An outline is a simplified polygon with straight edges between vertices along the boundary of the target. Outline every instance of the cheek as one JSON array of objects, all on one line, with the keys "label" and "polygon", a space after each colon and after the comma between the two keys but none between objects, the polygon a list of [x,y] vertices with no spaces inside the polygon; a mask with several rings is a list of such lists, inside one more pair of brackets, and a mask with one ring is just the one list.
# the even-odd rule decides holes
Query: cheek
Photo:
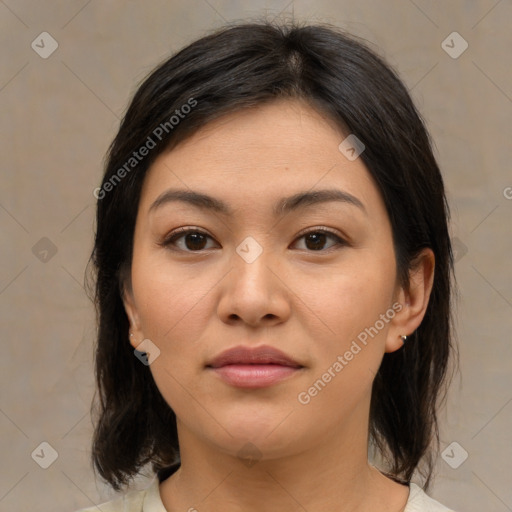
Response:
[{"label": "cheek", "polygon": [[139,258],[134,255],[132,271],[132,284],[141,320],[141,327],[146,337],[153,338],[164,345],[173,340],[186,340],[189,344],[194,342],[203,324],[207,319],[204,307],[209,291],[214,284],[214,280],[208,278],[208,274],[203,271],[191,269],[181,269],[171,266],[163,256],[146,255],[142,252]]},{"label": "cheek", "polygon": [[310,330],[316,325],[323,340],[335,340],[348,342],[375,324],[391,305],[391,299],[393,295],[395,278],[392,254],[387,258],[377,258],[369,251],[360,251],[349,256],[336,268],[319,272],[314,275],[302,276],[294,282],[294,292],[305,305],[303,318],[310,318]]},{"label": "cheek", "polygon": [[386,336],[394,311],[389,314],[394,287],[394,261],[391,254],[388,259],[377,258],[368,251],[346,260],[337,272],[333,272],[319,280],[303,279],[301,288],[295,290],[308,306],[309,313],[301,319],[309,318],[309,325],[305,327],[314,343],[311,352],[314,356],[315,363],[310,384],[317,383],[311,391],[311,395],[304,389],[307,394],[315,397],[313,401],[317,404],[328,402],[337,404],[341,399],[350,408],[363,395],[370,392],[372,383],[381,362],[384,353]]},{"label": "cheek", "polygon": [[159,348],[160,354],[149,367],[156,384],[162,395],[171,408],[180,416],[190,414],[191,403],[190,396],[201,396],[198,376],[204,363],[200,343],[207,326],[211,313],[208,309],[208,292],[214,284],[192,272],[172,272],[160,265],[146,263],[138,268],[134,259],[134,269],[139,268],[139,272],[133,272],[133,288],[137,303],[143,334]]}]

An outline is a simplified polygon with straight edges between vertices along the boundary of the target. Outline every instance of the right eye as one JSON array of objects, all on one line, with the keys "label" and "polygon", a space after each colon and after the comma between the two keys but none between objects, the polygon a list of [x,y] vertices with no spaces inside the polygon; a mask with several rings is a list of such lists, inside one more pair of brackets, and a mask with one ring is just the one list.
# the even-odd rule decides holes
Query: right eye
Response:
[{"label": "right eye", "polygon": [[[206,239],[209,238],[213,240],[208,234],[198,229],[186,228],[180,228],[170,233],[160,245],[168,247],[172,250],[177,250],[188,252],[199,252],[204,249]],[[184,239],[184,246],[179,247],[176,249],[177,243],[179,239]]]}]

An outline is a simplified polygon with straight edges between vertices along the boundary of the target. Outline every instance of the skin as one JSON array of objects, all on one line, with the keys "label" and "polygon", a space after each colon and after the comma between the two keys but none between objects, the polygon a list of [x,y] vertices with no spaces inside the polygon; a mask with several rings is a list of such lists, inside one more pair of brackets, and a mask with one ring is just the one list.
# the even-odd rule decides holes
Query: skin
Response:
[{"label": "skin", "polygon": [[[337,148],[346,135],[331,121],[300,100],[283,100],[227,115],[211,123],[172,150],[158,156],[145,178],[136,223],[130,282],[125,285],[124,303],[131,325],[133,347],[149,338],[161,352],[148,368],[164,398],[176,414],[182,464],[180,470],[159,485],[162,502],[169,512],[190,510],[238,512],[294,510],[323,511],[402,511],[410,490],[383,475],[367,461],[368,421],[372,382],[385,352],[397,351],[404,345],[400,335],[413,333],[424,317],[434,277],[434,254],[425,248],[410,276],[410,288],[406,292],[397,281],[391,227],[380,193],[360,157],[350,162]],[[288,379],[262,389],[250,390],[229,386],[204,365],[225,349],[242,344],[251,347],[267,344],[278,348],[305,366]],[[298,402],[298,394],[309,389],[350,347],[352,341],[397,302],[403,307],[306,406]],[[271,209],[278,199],[303,191],[337,188],[358,197],[367,212],[349,203],[326,202],[274,217]],[[230,217],[182,202],[169,202],[150,212],[151,204],[169,188],[199,191],[224,201],[235,211]],[[247,236],[255,239],[264,251],[250,264],[235,251]],[[160,244],[179,227],[196,228],[209,236],[198,240],[182,235],[171,247]],[[339,246],[335,237],[316,240],[299,233],[324,226],[348,242]],[[249,441],[258,449],[257,462],[250,466],[237,452]]]}]

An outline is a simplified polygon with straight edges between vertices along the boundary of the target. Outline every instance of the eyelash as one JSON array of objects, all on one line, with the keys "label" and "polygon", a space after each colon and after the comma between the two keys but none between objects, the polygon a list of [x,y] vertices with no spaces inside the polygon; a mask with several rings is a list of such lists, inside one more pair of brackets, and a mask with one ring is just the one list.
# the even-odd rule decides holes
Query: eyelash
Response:
[{"label": "eyelash", "polygon": [[[187,253],[197,253],[204,252],[206,249],[199,250],[195,251],[178,249],[174,247],[172,247],[179,238],[191,233],[204,235],[209,238],[213,239],[209,234],[199,229],[191,228],[179,228],[168,235],[159,245],[165,247],[172,249],[170,250],[181,251]],[[336,240],[336,244],[324,250],[324,249],[316,251],[311,250],[306,252],[315,253],[329,252],[337,247],[343,246],[347,246],[348,242],[332,231],[326,228],[319,227],[299,234],[295,241],[308,235],[314,233],[324,233]]]}]

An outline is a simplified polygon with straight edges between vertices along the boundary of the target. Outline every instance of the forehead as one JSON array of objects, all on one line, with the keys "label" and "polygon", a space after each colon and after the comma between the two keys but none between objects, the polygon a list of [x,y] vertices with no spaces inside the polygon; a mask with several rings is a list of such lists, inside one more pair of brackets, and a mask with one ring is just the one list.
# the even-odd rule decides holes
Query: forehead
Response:
[{"label": "forehead", "polygon": [[[345,136],[333,120],[321,114],[302,100],[281,99],[265,104],[241,110],[225,115],[218,119],[209,123],[172,150],[176,159],[186,154],[187,158],[195,157],[200,160],[208,157],[212,162],[220,158],[222,163],[235,162],[237,167],[243,166],[245,156],[251,156],[251,161],[247,165],[261,164],[265,167],[297,162],[304,159],[311,160],[323,160],[322,155],[328,145],[336,152],[339,144]],[[204,155],[201,151],[208,151],[208,155]]]},{"label": "forehead", "polygon": [[308,190],[336,188],[357,197],[365,206],[383,208],[378,190],[361,158],[351,161],[339,149],[339,145],[348,136],[333,121],[300,100],[280,100],[270,103],[228,114],[206,125],[176,147],[159,155],[149,170],[144,183],[140,206],[141,210],[148,212],[155,200],[167,189],[185,189],[206,193],[217,198],[239,210],[264,207],[264,202],[273,208],[281,198]]}]

